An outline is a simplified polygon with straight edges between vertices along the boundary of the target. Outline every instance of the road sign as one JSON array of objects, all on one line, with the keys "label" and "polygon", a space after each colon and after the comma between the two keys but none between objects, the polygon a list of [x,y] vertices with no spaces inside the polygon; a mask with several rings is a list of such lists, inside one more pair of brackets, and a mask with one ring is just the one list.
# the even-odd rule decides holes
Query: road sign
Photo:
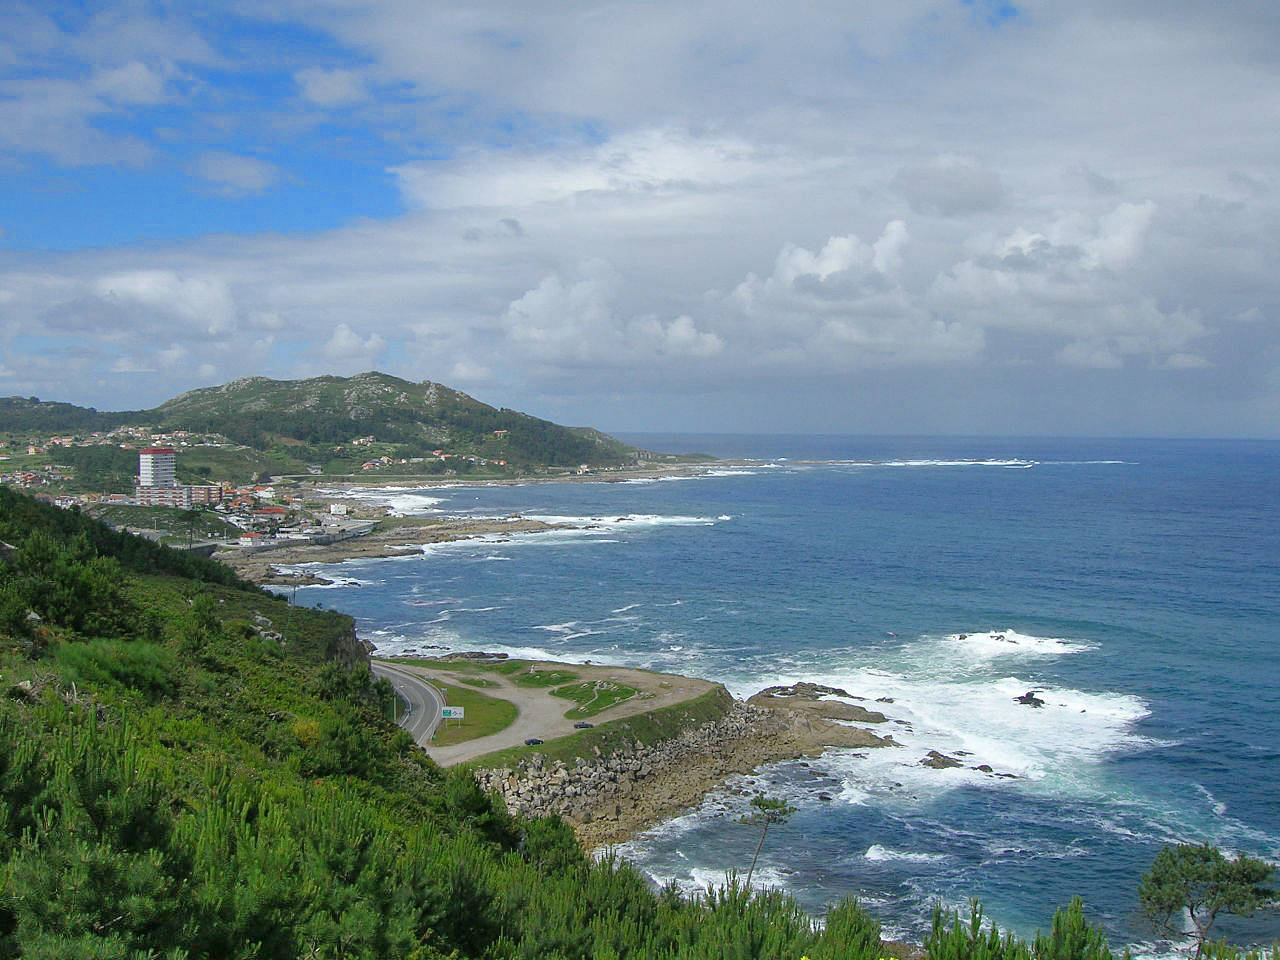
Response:
[{"label": "road sign", "polygon": [[442,708],[442,719],[464,719],[464,707],[449,707],[447,706]]}]

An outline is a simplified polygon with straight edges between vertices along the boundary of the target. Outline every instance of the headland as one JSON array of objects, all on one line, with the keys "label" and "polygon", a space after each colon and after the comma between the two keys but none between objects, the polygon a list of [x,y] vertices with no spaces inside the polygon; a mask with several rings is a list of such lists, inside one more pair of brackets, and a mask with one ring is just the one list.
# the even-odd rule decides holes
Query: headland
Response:
[{"label": "headland", "polygon": [[[623,843],[637,833],[686,812],[719,790],[742,791],[728,783],[735,775],[750,774],[765,764],[820,755],[830,749],[902,749],[891,731],[907,722],[884,713],[892,704],[872,703],[843,689],[808,683],[769,688],[744,701],[735,699],[722,685],[694,678],[609,665],[507,659],[501,654],[475,652],[437,657],[397,658],[396,663],[443,687],[458,683],[482,685],[484,697],[508,700],[516,706],[516,718],[500,730],[471,739],[425,748],[437,764],[470,766],[484,790],[500,794],[509,810],[528,816],[559,815],[569,823],[586,850]],[[1005,776],[987,765],[930,750],[919,763],[936,770],[968,767],[994,777]],[[833,795],[818,792],[818,800],[833,801]]]}]

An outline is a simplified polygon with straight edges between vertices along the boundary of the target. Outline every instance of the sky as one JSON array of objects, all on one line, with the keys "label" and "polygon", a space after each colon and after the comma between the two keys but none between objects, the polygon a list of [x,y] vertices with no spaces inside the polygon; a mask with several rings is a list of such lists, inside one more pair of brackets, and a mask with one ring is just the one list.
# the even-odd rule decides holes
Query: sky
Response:
[{"label": "sky", "polygon": [[371,370],[446,383],[494,404],[609,431],[1280,437],[1280,4],[1167,0],[865,0],[573,2],[365,0],[175,3],[0,3],[0,392],[123,410],[148,407],[183,391],[251,375],[288,379]]}]

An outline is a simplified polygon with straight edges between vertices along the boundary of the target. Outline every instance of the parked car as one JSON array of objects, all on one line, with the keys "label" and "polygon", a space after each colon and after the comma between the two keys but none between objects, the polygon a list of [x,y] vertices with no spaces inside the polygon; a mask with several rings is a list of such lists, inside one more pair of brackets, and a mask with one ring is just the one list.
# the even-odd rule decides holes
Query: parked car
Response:
[{"label": "parked car", "polygon": [[536,737],[525,739],[525,745],[531,746],[544,744],[543,740]]},{"label": "parked car", "polygon": [[593,728],[593,724],[589,722],[583,721],[579,721],[574,724],[574,729],[588,729]]}]

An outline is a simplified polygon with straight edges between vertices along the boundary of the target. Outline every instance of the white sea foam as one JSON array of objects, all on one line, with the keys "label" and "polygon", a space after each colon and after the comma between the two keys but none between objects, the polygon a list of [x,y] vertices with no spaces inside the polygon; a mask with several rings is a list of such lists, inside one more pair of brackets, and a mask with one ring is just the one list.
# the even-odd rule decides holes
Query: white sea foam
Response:
[{"label": "white sea foam", "polygon": [[[939,644],[922,644],[905,649],[890,662],[894,669],[852,666],[831,668],[819,673],[799,667],[782,675],[758,678],[753,684],[731,683],[734,695],[745,696],[767,685],[807,680],[841,687],[866,700],[857,705],[883,711],[892,721],[875,728],[880,735],[891,734],[905,749],[871,750],[860,756],[851,751],[832,751],[824,757],[821,766],[844,781],[843,802],[860,803],[930,797],[963,784],[1076,793],[1093,790],[1093,774],[1102,758],[1115,751],[1150,746],[1132,728],[1148,711],[1145,703],[1135,696],[1042,685],[1014,676],[956,676],[947,665],[940,670],[935,653]],[[929,750],[936,750],[961,760],[963,767],[937,771],[919,764]],[[1038,708],[1015,702],[1030,689],[1046,704]],[[991,774],[974,769],[981,764],[992,768]],[[890,698],[893,703],[876,703],[879,698]]]},{"label": "white sea foam", "polygon": [[387,507],[394,516],[409,516],[443,512],[435,507],[445,502],[446,498],[434,496],[441,488],[435,487],[429,488],[431,493],[420,487],[398,486],[381,486],[377,487],[359,487],[320,489],[316,492],[324,496],[345,499]]},{"label": "white sea foam", "polygon": [[739,469],[714,469],[706,471],[702,476],[711,477],[753,476],[757,475],[755,470]]},{"label": "white sea foam", "polygon": [[967,655],[984,661],[1006,656],[1030,656],[1043,657],[1073,654],[1095,649],[1094,644],[1060,638],[1042,637],[1024,634],[1012,629],[1005,629],[968,633],[949,634],[944,640],[951,648],[962,651]]},{"label": "white sea foam", "polygon": [[866,860],[881,862],[886,861],[901,861],[925,863],[930,862],[939,862],[948,859],[945,855],[920,852],[913,852],[899,851],[887,848],[879,844],[874,844],[863,854]]},{"label": "white sea foam", "polygon": [[[633,514],[604,514],[593,517],[553,515],[532,515],[528,518],[550,524],[561,524],[574,527],[578,532],[589,534],[609,533],[614,534],[631,530],[649,529],[667,526],[711,526],[720,521],[713,517],[673,515]],[[538,537],[547,537],[548,533],[538,533]]]},{"label": "white sea foam", "polygon": [[910,459],[875,461],[871,465],[890,467],[992,467],[1012,469],[1027,469],[1037,465],[1037,461],[1012,458],[1014,459]]}]

